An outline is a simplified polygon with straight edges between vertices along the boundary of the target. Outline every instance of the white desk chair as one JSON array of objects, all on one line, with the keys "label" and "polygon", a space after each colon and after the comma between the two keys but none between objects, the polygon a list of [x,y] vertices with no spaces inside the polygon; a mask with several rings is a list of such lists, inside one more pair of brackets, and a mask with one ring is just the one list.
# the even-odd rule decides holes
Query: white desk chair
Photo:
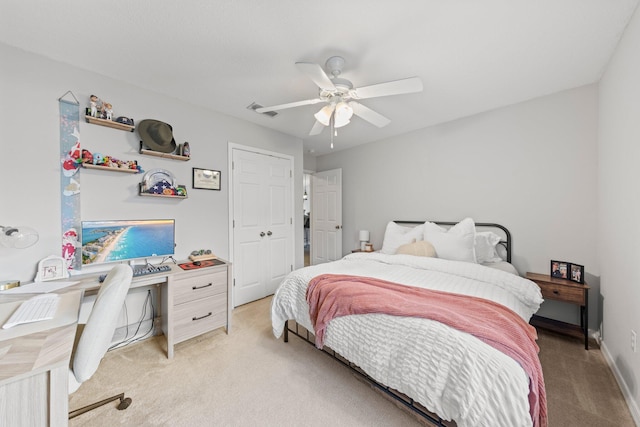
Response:
[{"label": "white desk chair", "polygon": [[[123,304],[132,280],[132,268],[127,265],[116,265],[108,274],[100,288],[92,310],[77,345],[73,359],[73,364],[69,371],[69,394],[75,392],[83,382],[87,380],[94,374],[111,343]],[[131,404],[131,398],[124,398],[124,393],[115,396],[73,411],[68,414],[70,419],[110,402],[121,399],[117,409],[124,410]]]}]

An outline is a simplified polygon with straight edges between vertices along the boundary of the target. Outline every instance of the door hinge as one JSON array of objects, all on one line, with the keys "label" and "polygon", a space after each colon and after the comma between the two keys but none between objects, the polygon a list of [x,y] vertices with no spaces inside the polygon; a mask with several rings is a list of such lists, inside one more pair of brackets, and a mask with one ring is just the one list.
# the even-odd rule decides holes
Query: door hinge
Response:
[{"label": "door hinge", "polygon": [[290,216],[290,223],[292,226],[292,219]]},{"label": "door hinge", "polygon": [[290,170],[290,178],[292,178],[292,170]]},{"label": "door hinge", "polygon": [[236,169],[235,168],[235,163],[236,162],[232,161],[232,170]]},{"label": "door hinge", "polygon": [[290,265],[291,271],[293,271],[293,265]]},{"label": "door hinge", "polygon": [[235,287],[236,283],[235,277],[233,280],[233,287]]},{"label": "door hinge", "polygon": [[235,220],[232,220],[232,228],[235,228]]}]

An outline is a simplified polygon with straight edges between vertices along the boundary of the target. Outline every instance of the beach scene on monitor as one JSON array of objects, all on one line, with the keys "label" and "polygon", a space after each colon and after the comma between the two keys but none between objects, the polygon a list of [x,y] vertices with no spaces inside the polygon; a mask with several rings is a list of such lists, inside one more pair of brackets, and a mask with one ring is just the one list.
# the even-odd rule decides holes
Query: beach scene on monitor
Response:
[{"label": "beach scene on monitor", "polygon": [[133,220],[129,221],[118,220],[114,221],[82,221],[82,265],[105,263],[157,256],[168,256],[174,254],[174,245],[175,231],[174,220]]}]

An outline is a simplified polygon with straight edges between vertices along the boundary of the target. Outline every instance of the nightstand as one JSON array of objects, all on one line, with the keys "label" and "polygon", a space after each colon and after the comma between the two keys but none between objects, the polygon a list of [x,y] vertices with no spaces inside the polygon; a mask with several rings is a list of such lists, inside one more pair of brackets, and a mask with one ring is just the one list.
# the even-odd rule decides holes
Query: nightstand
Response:
[{"label": "nightstand", "polygon": [[535,282],[540,287],[544,299],[551,300],[555,300],[580,306],[580,325],[576,325],[547,318],[535,315],[532,318],[530,322],[533,326],[580,338],[584,338],[585,348],[587,351],[589,347],[588,340],[588,293],[589,287],[585,284],[578,283],[565,279],[554,278],[547,274],[542,274],[527,272],[526,278]]}]

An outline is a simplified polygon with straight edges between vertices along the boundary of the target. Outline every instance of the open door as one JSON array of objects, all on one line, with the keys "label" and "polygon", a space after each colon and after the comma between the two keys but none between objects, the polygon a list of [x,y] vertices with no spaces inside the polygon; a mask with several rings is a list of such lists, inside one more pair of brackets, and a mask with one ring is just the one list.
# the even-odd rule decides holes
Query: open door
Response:
[{"label": "open door", "polygon": [[336,260],[342,258],[342,187],[341,168],[315,173],[312,180],[311,213],[311,264],[314,265]]}]

